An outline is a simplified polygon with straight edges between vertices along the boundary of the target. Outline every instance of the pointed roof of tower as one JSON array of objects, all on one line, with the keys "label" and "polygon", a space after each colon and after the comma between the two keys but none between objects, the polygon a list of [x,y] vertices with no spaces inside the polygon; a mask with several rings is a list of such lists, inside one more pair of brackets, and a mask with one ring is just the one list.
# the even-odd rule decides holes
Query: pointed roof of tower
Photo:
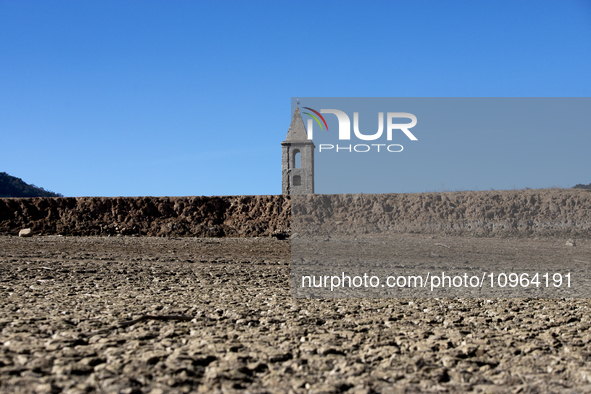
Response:
[{"label": "pointed roof of tower", "polygon": [[300,112],[299,107],[296,107],[289,129],[287,134],[286,141],[309,141],[307,134]]}]

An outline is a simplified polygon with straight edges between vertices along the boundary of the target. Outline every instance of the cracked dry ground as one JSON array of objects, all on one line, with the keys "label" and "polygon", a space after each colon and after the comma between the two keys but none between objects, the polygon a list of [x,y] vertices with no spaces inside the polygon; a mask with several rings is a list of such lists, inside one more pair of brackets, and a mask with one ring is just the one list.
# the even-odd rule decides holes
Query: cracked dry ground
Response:
[{"label": "cracked dry ground", "polygon": [[[30,238],[0,237],[1,300],[0,387],[1,392],[94,392],[117,393],[223,392],[231,391],[316,393],[425,392],[591,392],[589,300],[378,299],[340,299],[316,300],[291,298],[289,286],[289,242],[271,239],[117,238],[47,236]],[[122,328],[119,323],[147,315],[178,315],[194,317],[191,321],[144,320]]]}]

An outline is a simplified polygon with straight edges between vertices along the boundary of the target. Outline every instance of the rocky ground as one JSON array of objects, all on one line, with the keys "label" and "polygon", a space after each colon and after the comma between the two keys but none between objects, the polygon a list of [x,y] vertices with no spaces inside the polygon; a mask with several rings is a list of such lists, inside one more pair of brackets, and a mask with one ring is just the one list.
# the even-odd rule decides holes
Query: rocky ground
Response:
[{"label": "rocky ground", "polygon": [[72,393],[93,392],[120,393],[215,392],[373,393],[408,392],[520,392],[591,392],[590,300],[573,299],[293,299],[289,290],[289,242],[270,238],[222,238],[78,237],[39,236],[28,238],[0,236],[0,298],[0,388],[1,392]]}]

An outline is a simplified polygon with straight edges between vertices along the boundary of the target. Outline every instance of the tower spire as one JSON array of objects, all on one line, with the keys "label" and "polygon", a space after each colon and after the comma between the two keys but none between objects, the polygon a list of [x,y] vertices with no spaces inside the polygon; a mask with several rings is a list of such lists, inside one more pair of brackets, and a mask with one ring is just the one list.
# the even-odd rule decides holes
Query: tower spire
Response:
[{"label": "tower spire", "polygon": [[300,112],[299,107],[296,107],[296,111],[295,109],[290,126],[287,134],[286,141],[308,141],[307,133]]}]

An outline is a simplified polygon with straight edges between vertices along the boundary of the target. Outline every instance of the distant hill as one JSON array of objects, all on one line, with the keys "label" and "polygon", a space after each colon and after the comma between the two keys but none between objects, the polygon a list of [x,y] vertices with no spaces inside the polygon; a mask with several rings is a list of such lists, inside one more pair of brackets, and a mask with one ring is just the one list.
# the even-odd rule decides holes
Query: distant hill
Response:
[{"label": "distant hill", "polygon": [[36,186],[25,183],[22,179],[11,176],[4,172],[0,172],[0,197],[63,197],[62,194],[52,192]]},{"label": "distant hill", "polygon": [[578,189],[590,189],[591,191],[591,183],[587,185],[579,184],[575,185],[573,188]]}]

